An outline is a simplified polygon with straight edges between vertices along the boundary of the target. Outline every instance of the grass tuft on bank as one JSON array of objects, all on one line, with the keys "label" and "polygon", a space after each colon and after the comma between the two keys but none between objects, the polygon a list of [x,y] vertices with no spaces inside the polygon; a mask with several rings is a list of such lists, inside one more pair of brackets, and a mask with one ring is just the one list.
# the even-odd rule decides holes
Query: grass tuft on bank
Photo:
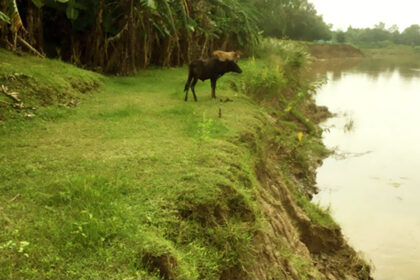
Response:
[{"label": "grass tuft on bank", "polygon": [[20,103],[4,94],[0,88],[0,120],[21,119],[29,116],[29,118],[39,114],[49,118],[53,112],[39,112],[38,110],[46,106],[57,105],[64,107],[73,107],[91,91],[98,88],[103,82],[104,77],[99,74],[81,69],[73,65],[56,60],[44,59],[27,55],[20,56],[16,56],[4,49],[0,49],[0,87],[3,86],[7,87],[7,93],[15,92],[19,94]]}]

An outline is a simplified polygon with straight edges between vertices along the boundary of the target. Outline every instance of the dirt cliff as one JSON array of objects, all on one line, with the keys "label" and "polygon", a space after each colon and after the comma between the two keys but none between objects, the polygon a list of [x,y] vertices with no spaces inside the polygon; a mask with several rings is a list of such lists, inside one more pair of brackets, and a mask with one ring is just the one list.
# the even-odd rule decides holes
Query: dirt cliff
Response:
[{"label": "dirt cliff", "polygon": [[339,58],[356,58],[365,57],[361,50],[355,47],[350,45],[340,44],[305,44],[312,56],[318,59]]}]

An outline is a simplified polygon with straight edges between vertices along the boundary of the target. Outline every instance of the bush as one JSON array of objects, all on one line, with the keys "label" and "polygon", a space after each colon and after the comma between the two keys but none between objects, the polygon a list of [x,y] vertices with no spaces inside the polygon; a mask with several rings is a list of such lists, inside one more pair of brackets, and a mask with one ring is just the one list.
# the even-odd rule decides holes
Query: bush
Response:
[{"label": "bush", "polygon": [[267,38],[261,44],[260,48],[257,53],[258,56],[266,58],[264,60],[256,62],[255,59],[251,59],[247,64],[243,66],[244,73],[242,74],[238,84],[233,85],[246,94],[256,98],[258,100],[269,99],[276,97],[283,98],[283,94],[288,88],[294,93],[300,86],[300,82],[301,72],[308,67],[311,62],[311,56],[302,45],[296,42]]},{"label": "bush", "polygon": [[420,53],[420,46],[414,46],[413,49],[414,52],[416,53]]},{"label": "bush", "polygon": [[275,66],[269,64],[263,65],[259,65],[253,60],[244,67],[244,73],[240,82],[240,86],[239,87],[242,92],[255,98],[258,100],[261,100],[278,95],[285,87],[287,83],[287,79],[285,78],[284,73],[280,66],[275,67]]}]

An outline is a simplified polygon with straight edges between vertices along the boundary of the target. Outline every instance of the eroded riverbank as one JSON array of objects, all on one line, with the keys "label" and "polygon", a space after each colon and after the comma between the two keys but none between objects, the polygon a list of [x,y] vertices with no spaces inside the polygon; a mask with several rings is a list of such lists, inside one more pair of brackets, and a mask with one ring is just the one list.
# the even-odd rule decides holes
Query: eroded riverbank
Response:
[{"label": "eroded riverbank", "polygon": [[[10,279],[29,278],[61,279],[65,278],[226,279],[369,279],[369,268],[347,244],[338,226],[324,210],[309,202],[314,189],[316,168],[328,153],[322,144],[315,120],[320,120],[327,112],[315,106],[306,91],[293,91],[299,69],[280,58],[283,68],[252,59],[240,61],[245,73],[240,76],[225,76],[218,84],[218,101],[211,100],[209,84],[197,84],[199,102],[183,102],[186,69],[146,69],[134,77],[102,77],[99,91],[80,100],[78,106],[54,105],[33,109],[33,118],[25,118],[25,112],[17,110],[17,118],[0,122],[0,206],[0,278]],[[48,60],[34,59],[34,67],[28,67],[32,61],[10,55],[9,61],[18,60],[27,67],[19,68],[20,74],[35,77],[63,76],[70,65],[59,62],[60,71],[51,73]],[[272,85],[262,90],[260,82],[263,77]],[[83,79],[93,73],[78,69]],[[8,75],[12,68],[7,64],[3,74]],[[21,94],[37,94],[21,90]]]}]

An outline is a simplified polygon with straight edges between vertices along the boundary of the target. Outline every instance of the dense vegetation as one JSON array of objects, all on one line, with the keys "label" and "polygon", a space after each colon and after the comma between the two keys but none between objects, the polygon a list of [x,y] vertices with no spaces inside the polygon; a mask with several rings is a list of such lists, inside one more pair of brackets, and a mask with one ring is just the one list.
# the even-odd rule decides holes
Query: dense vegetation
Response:
[{"label": "dense vegetation", "polygon": [[342,43],[347,42],[359,45],[366,46],[372,46],[376,47],[387,46],[391,44],[399,44],[415,46],[420,46],[420,25],[412,25],[408,27],[401,32],[395,24],[387,29],[384,23],[380,23],[371,28],[352,28],[351,26],[345,31],[339,31],[335,32],[335,38],[337,41]]},{"label": "dense vegetation", "polygon": [[45,53],[49,57],[58,57],[66,61],[108,73],[119,73],[124,74],[135,73],[137,69],[152,64],[166,66],[181,65],[195,58],[208,56],[213,49],[240,49],[251,54],[258,44],[262,34],[269,36],[309,40],[324,38],[328,38],[328,27],[316,13],[314,7],[305,0],[127,0],[120,1],[112,0],[34,0],[30,1],[0,0],[0,41],[1,45],[13,50],[20,46],[41,56]]},{"label": "dense vegetation", "polygon": [[332,35],[330,30],[331,26],[326,24],[323,20],[322,16],[317,14],[313,4],[305,0],[254,0],[255,6],[260,13],[259,22],[260,26],[264,32],[265,36],[280,38],[287,38],[297,40],[301,40],[310,41],[319,39],[330,40]]}]

